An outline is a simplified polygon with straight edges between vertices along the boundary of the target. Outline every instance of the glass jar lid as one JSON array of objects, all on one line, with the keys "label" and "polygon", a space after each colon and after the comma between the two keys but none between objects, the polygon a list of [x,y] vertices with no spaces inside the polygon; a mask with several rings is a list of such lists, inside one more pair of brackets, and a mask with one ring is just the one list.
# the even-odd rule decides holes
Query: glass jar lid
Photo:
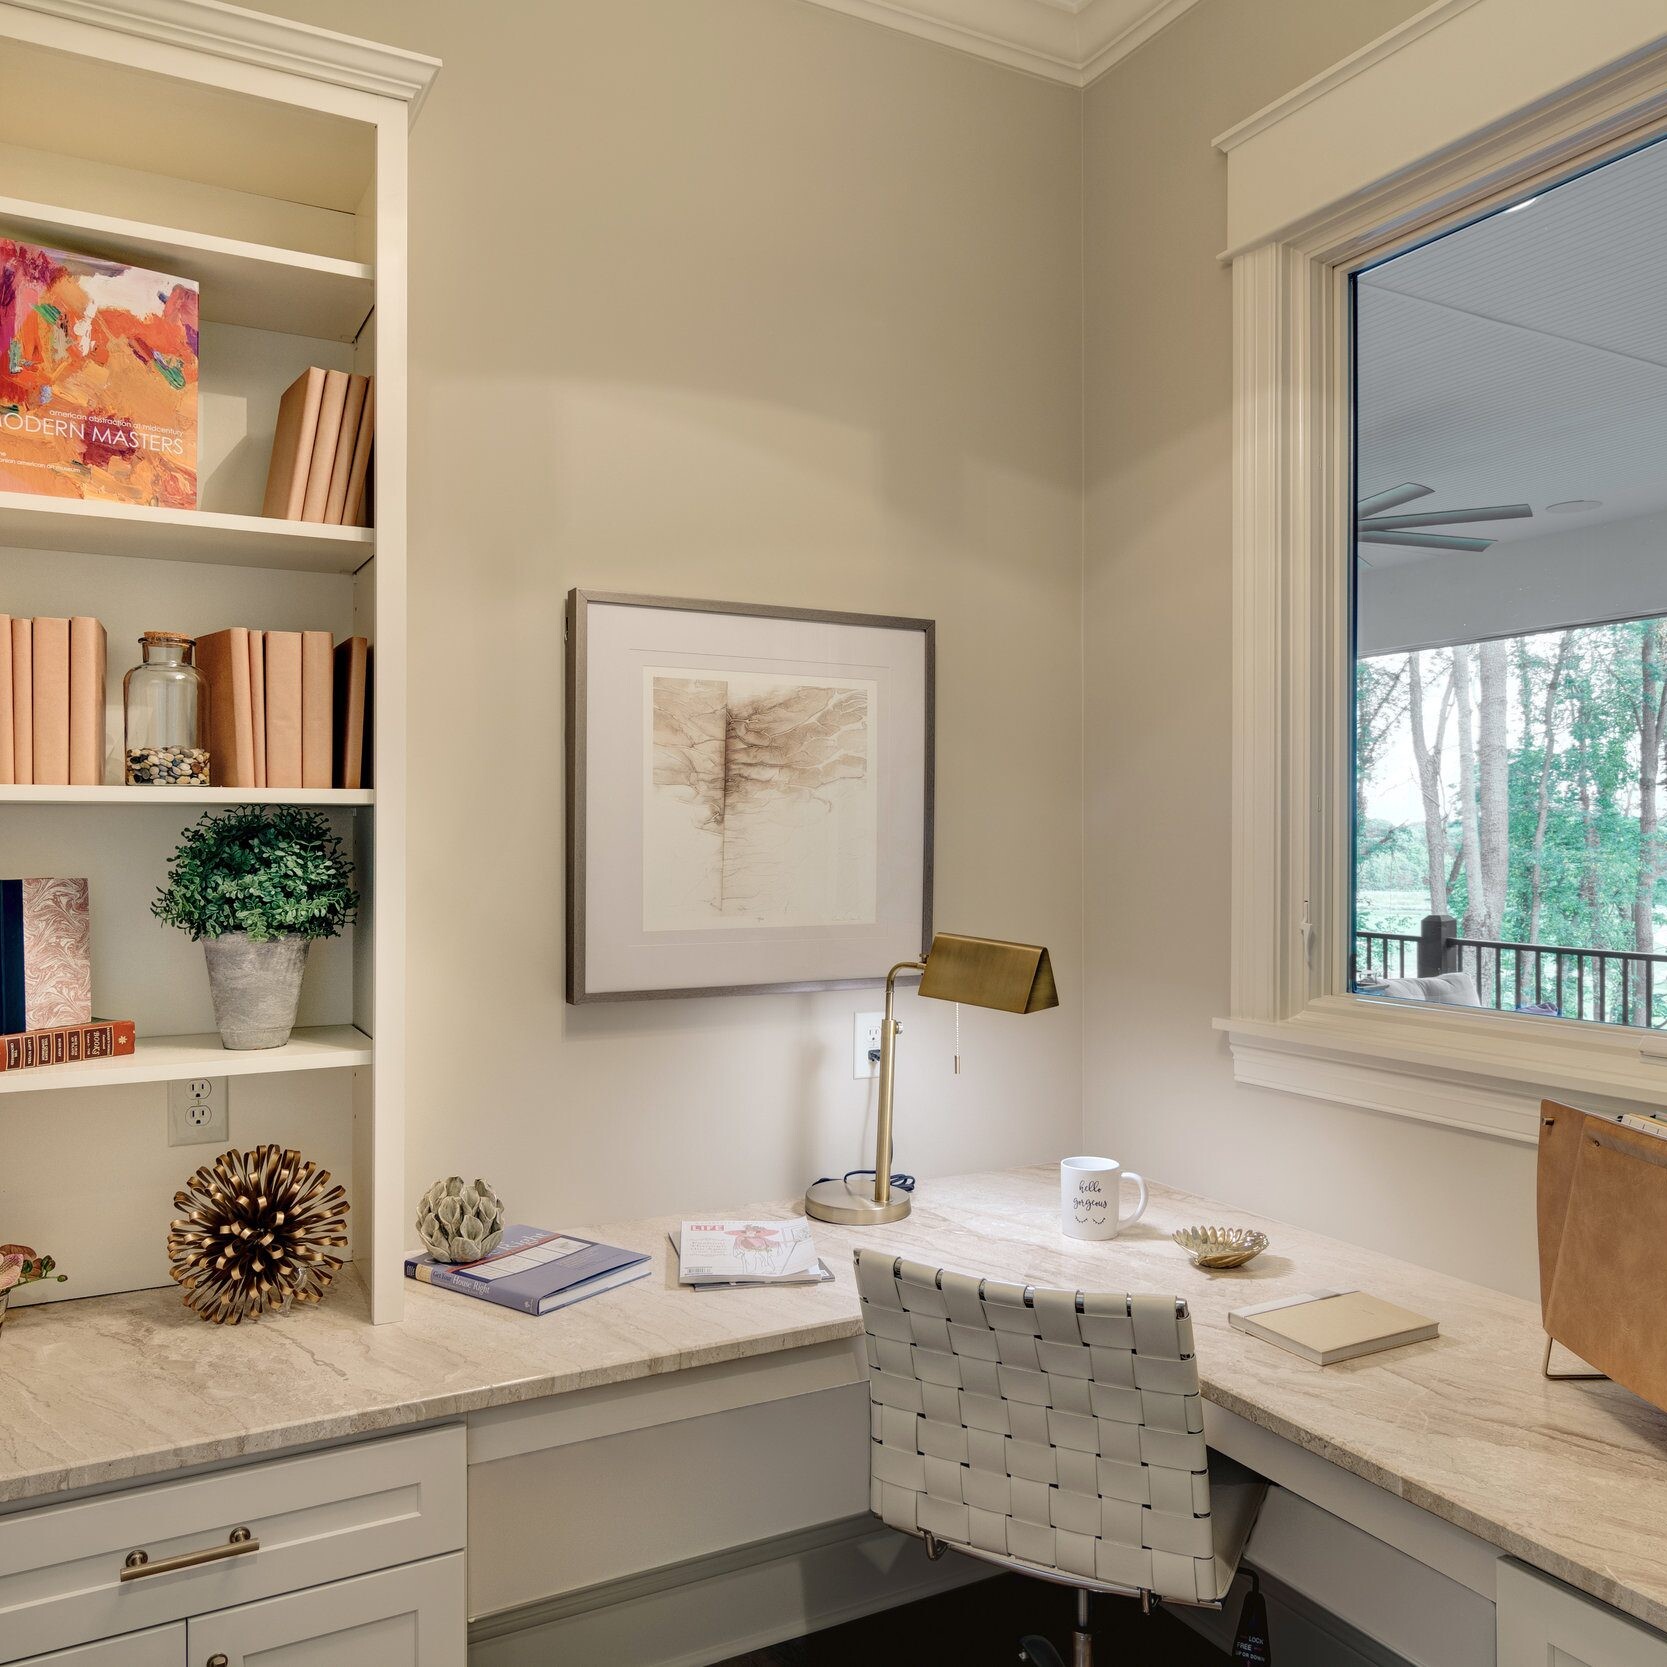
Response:
[{"label": "glass jar lid", "polygon": [[170,644],[184,646],[194,646],[194,637],[176,632],[156,630],[148,630],[143,632],[138,640],[142,646],[147,644],[160,645]]}]

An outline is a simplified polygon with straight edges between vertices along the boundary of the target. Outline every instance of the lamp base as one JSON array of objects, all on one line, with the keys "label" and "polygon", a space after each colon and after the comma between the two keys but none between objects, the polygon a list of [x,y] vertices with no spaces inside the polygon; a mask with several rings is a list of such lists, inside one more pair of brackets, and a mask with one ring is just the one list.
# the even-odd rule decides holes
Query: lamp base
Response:
[{"label": "lamp base", "polygon": [[911,1200],[908,1193],[894,1191],[885,1203],[877,1203],[872,1196],[853,1191],[841,1180],[823,1180],[810,1187],[805,1196],[805,1212],[813,1219],[848,1226],[875,1226],[903,1220],[911,1213]]}]

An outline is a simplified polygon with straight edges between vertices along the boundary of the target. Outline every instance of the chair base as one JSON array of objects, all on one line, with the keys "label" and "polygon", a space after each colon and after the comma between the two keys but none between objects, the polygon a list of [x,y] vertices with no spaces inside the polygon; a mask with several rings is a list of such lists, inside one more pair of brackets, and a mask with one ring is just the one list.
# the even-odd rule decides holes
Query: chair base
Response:
[{"label": "chair base", "polygon": [[[1077,1591],[1077,1616],[1072,1635],[1070,1667],[1093,1667],[1092,1635],[1089,1629],[1089,1594],[1080,1587]],[[1051,1642],[1037,1634],[1021,1638],[1020,1661],[1034,1667],[1065,1667],[1065,1663]]]}]

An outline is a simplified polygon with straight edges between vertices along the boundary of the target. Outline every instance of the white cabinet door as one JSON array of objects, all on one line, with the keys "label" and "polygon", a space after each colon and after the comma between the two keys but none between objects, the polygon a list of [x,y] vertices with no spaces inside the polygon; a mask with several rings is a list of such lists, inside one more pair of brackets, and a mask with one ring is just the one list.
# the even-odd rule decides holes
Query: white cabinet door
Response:
[{"label": "white cabinet door", "polygon": [[187,1639],[185,1622],[169,1625],[27,1658],[17,1667],[187,1667]]},{"label": "white cabinet door", "polygon": [[1508,1559],[1499,1563],[1496,1594],[1498,1667],[1667,1667],[1667,1637],[1537,1571]]},{"label": "white cabinet door", "polygon": [[188,1621],[188,1667],[333,1667],[464,1667],[466,1643],[463,1553],[453,1554],[197,1617]]}]

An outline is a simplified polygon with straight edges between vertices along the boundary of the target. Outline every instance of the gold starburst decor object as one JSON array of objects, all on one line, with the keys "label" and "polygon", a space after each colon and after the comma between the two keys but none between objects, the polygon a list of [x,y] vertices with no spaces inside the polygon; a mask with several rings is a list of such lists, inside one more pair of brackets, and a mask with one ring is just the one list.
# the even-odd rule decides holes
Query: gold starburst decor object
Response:
[{"label": "gold starburst decor object", "polygon": [[192,1175],[173,1201],[181,1216],[170,1222],[167,1245],[171,1277],[183,1287],[185,1305],[205,1320],[234,1324],[301,1303],[318,1302],[344,1262],[348,1201],[341,1185],[331,1185],[331,1173],[277,1145],[262,1145],[248,1152],[227,1151]]},{"label": "gold starburst decor object", "polygon": [[1194,1226],[1177,1230],[1171,1235],[1174,1242],[1188,1252],[1195,1266],[1216,1269],[1234,1268],[1244,1265],[1267,1248],[1270,1242],[1266,1234],[1256,1230],[1233,1227]]}]

